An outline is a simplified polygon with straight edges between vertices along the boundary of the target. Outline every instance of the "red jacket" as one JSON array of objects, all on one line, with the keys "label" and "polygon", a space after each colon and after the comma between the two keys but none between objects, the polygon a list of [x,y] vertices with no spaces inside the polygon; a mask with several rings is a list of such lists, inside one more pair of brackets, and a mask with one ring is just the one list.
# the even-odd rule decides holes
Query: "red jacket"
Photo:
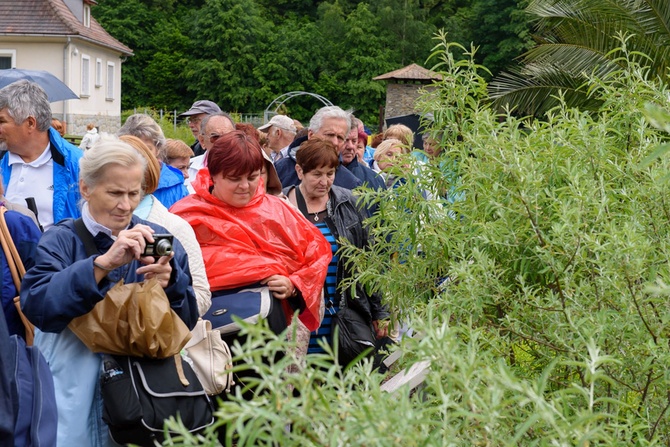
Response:
[{"label": "red jacket", "polygon": [[[319,306],[327,269],[332,257],[331,247],[318,229],[304,218],[301,213],[283,200],[265,193],[262,182],[249,204],[239,208],[231,206],[213,196],[209,191],[212,184],[208,169],[202,168],[192,184],[196,194],[186,197],[173,205],[170,211],[184,218],[193,228],[202,250],[207,276],[212,291],[239,287],[256,283],[275,274],[287,276],[301,293],[306,305],[305,311],[300,314],[300,319],[311,331],[319,327]],[[287,302],[282,300],[287,315],[294,314]]]}]

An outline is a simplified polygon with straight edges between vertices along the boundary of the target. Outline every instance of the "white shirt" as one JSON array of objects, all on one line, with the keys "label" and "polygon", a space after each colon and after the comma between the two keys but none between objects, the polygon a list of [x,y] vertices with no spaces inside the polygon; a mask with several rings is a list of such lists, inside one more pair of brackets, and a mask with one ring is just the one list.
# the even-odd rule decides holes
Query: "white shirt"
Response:
[{"label": "white shirt", "polygon": [[45,231],[54,224],[53,209],[54,184],[53,179],[53,163],[49,143],[43,153],[35,160],[29,163],[25,163],[20,156],[9,152],[8,157],[8,162],[12,170],[5,195],[8,200],[19,204],[26,204],[25,199],[32,196],[35,200],[38,213],[38,219]]},{"label": "white shirt", "polygon": [[289,145],[288,145],[276,152],[272,151],[271,153],[271,157],[273,161],[273,163],[278,161],[289,156],[288,151],[289,153]]},{"label": "white shirt", "polygon": [[188,169],[189,178],[185,179],[184,183],[188,190],[190,194],[196,193],[191,185],[191,183],[195,178],[199,170],[205,167],[205,159],[206,153],[201,155],[191,158],[191,162]]}]

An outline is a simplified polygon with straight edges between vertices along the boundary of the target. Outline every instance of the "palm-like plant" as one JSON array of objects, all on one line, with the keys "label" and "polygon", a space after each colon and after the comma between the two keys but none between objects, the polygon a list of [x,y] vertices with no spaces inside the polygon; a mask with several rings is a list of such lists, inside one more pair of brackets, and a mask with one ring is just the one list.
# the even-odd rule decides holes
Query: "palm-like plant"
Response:
[{"label": "palm-like plant", "polygon": [[670,0],[532,0],[526,10],[535,20],[537,46],[520,57],[520,64],[495,78],[489,85],[490,96],[497,106],[510,106],[519,113],[539,116],[558,104],[559,91],[569,105],[589,108],[595,105],[595,101],[589,97],[585,84],[588,75],[597,74],[600,79],[607,79],[608,75],[619,70],[619,53],[615,50],[625,45],[629,53],[639,54],[640,59],[648,55],[649,76],[666,78],[670,60]]}]

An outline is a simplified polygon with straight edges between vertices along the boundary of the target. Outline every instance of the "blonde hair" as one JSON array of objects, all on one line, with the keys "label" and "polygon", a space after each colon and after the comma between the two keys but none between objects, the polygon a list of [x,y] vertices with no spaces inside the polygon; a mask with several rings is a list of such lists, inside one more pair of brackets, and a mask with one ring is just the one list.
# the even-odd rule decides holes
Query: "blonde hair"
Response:
[{"label": "blonde hair", "polygon": [[85,151],[79,162],[80,166],[80,179],[89,187],[94,188],[103,176],[107,167],[111,165],[118,165],[127,168],[138,166],[142,167],[142,171],[146,171],[147,161],[132,146],[116,137],[111,135],[103,135],[89,150]]},{"label": "blonde hair", "polygon": [[186,143],[181,140],[177,139],[165,139],[165,155],[168,163],[172,160],[178,158],[189,158],[194,155],[193,150]]},{"label": "blonde hair", "polygon": [[144,172],[143,190],[144,194],[152,194],[157,189],[161,170],[160,163],[149,148],[140,138],[130,135],[123,135],[118,138],[133,148],[146,160],[146,168]]},{"label": "blonde hair", "polygon": [[396,139],[401,141],[405,145],[409,147],[413,146],[414,136],[413,132],[408,126],[401,124],[395,124],[388,127],[384,133],[384,140],[392,139]]},{"label": "blonde hair", "polygon": [[409,148],[403,144],[403,142],[397,139],[392,138],[383,141],[378,145],[374,152],[373,159],[378,162],[382,159],[384,152],[389,149],[395,147],[399,147],[404,155],[409,153]]}]

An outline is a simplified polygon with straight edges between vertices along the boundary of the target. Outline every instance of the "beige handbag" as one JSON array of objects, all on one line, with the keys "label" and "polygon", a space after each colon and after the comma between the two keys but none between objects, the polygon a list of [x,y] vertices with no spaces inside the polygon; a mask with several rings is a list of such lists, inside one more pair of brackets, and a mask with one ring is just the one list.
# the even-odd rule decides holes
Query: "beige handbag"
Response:
[{"label": "beige handbag", "polygon": [[211,322],[200,318],[191,332],[192,336],[184,348],[194,370],[206,392],[210,395],[218,395],[224,391],[229,392],[231,387],[234,383],[232,372],[232,356],[228,345],[221,337],[220,331],[211,329]]}]

